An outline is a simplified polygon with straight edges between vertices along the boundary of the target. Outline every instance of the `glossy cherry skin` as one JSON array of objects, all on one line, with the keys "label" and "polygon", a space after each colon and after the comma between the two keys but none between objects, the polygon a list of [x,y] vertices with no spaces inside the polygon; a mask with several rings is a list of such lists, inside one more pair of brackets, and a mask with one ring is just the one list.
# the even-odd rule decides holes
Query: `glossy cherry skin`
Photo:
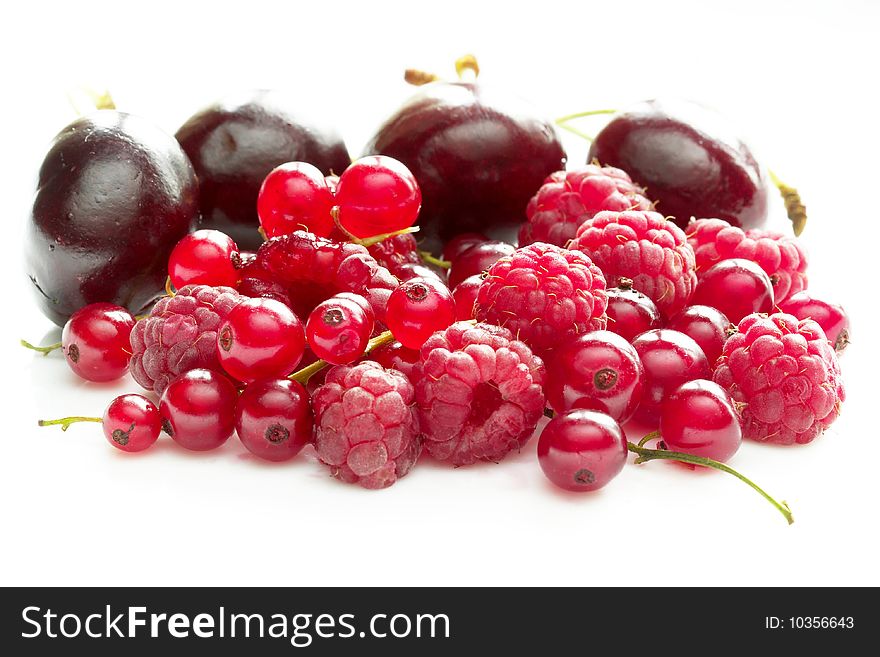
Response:
[{"label": "glossy cherry skin", "polygon": [[335,296],[317,305],[306,321],[306,334],[309,347],[318,358],[337,365],[351,363],[363,355],[374,327],[373,310],[367,312],[363,306],[349,299]]},{"label": "glossy cherry skin", "polygon": [[239,277],[239,271],[235,262],[241,263],[238,247],[230,237],[219,231],[203,229],[185,236],[173,249],[168,261],[168,274],[175,289],[180,289],[187,285],[200,285],[236,287]]},{"label": "glossy cherry skin", "polygon": [[691,299],[691,304],[711,306],[722,312],[731,322],[736,324],[745,316],[756,312],[763,313],[772,313],[774,308],[773,286],[768,275],[753,261],[742,259],[732,259],[721,261],[709,268],[700,279]]},{"label": "glossy cherry skin", "polygon": [[245,383],[260,379],[286,376],[294,370],[302,358],[305,347],[305,337],[303,325],[290,308],[276,299],[252,298],[241,302],[230,312],[217,331],[217,354],[224,371],[237,380]]},{"label": "glossy cherry skin", "polygon": [[544,428],[539,438],[537,448],[539,463],[544,473],[551,482],[563,489],[578,492],[594,491],[604,486],[621,472],[626,462],[628,453],[626,437],[620,425],[606,414],[585,410],[572,410],[555,416]]},{"label": "glossy cherry skin", "polygon": [[459,255],[473,246],[481,243],[491,241],[482,233],[462,233],[454,237],[445,244],[442,253],[442,259],[451,262],[457,259]]},{"label": "glossy cherry skin", "polygon": [[334,203],[333,195],[322,172],[316,167],[306,162],[288,162],[275,168],[267,175],[260,188],[257,200],[257,211],[261,226],[268,238],[289,234],[295,231],[304,229],[322,237],[330,236],[335,226],[331,213]]},{"label": "glossy cherry skin", "polygon": [[414,349],[419,349],[426,340],[436,331],[445,329],[455,321],[455,304],[452,294],[446,286],[431,278],[417,278],[403,283],[392,292],[388,300],[386,314],[386,324],[396,339],[405,346]]},{"label": "glossy cherry skin", "polygon": [[727,392],[713,381],[697,379],[683,384],[668,394],[662,405],[660,421],[660,434],[669,449],[726,463],[738,450],[742,442],[742,433],[740,419]]},{"label": "glossy cherry skin", "polygon": [[474,307],[480,286],[483,280],[482,275],[475,275],[469,277],[457,285],[453,291],[453,296],[455,303],[456,320],[469,320],[475,318]]},{"label": "glossy cherry skin", "polygon": [[702,305],[694,305],[685,308],[668,321],[667,328],[678,331],[692,338],[701,348],[711,366],[713,366],[722,352],[724,344],[730,335],[736,331],[736,327],[730,322],[725,314],[713,307]]},{"label": "glossy cherry skin", "polygon": [[370,352],[370,360],[377,362],[387,369],[393,369],[402,372],[411,382],[415,383],[415,379],[417,374],[416,370],[420,362],[420,354],[418,350],[405,347],[397,341],[386,344]]},{"label": "glossy cherry skin", "polygon": [[487,270],[496,262],[503,257],[513,255],[515,248],[506,242],[490,241],[476,244],[464,251],[455,258],[449,271],[448,282],[450,289],[454,289],[463,281],[473,275],[478,275]]},{"label": "glossy cherry skin", "polygon": [[668,394],[682,384],[695,379],[711,379],[711,370],[705,355],[693,339],[682,333],[668,329],[655,329],[639,335],[632,343],[638,354],[645,371],[643,394],[635,417],[646,423],[655,424],[660,420],[661,405]]},{"label": "glossy cherry skin", "polygon": [[574,409],[585,409],[599,411],[607,414],[620,423],[624,423],[633,415],[642,398],[644,370],[636,350],[621,336],[609,331],[595,331],[580,336],[561,347],[549,360],[544,389],[548,404],[557,414]]},{"label": "glossy cherry skin", "polygon": [[381,126],[365,148],[364,154],[384,154],[398,159],[410,169],[418,181],[423,195],[423,208],[419,218],[423,248],[439,254],[441,243],[463,232],[484,232],[494,239],[513,240],[521,223],[525,220],[525,209],[530,198],[550,173],[564,168],[566,157],[552,123],[537,116],[529,104],[482,84],[435,82],[423,86]]},{"label": "glossy cherry skin", "polygon": [[190,162],[175,140],[145,119],[112,110],[101,110],[75,120],[56,136],[40,168],[36,193],[25,236],[26,272],[42,313],[61,327],[74,312],[91,303],[108,302],[128,308],[133,313],[139,313],[162,293],[166,278],[166,267],[171,250],[191,229],[198,216],[198,183]]},{"label": "glossy cherry skin", "polygon": [[394,232],[410,227],[417,219],[422,202],[422,194],[416,179],[408,168],[396,159],[382,155],[363,157],[353,163],[341,174],[335,193],[335,200],[338,207],[338,218],[340,225],[350,233],[360,238]]},{"label": "glossy cherry skin", "polygon": [[326,174],[342,172],[351,161],[341,137],[333,130],[300,113],[301,100],[275,91],[260,90],[225,98],[197,112],[178,129],[176,137],[189,157],[198,176],[200,189],[201,227],[218,229],[231,236],[242,249],[256,249],[262,241],[258,231],[257,197],[260,187],[271,170],[286,162],[308,162]]},{"label": "glossy cherry skin", "polygon": [[137,394],[125,394],[114,399],[106,409],[102,419],[102,426],[104,434],[110,444],[119,449],[126,452],[137,452],[145,450],[155,443],[162,429],[162,420],[159,410],[149,399]]},{"label": "glossy cherry skin", "polygon": [[227,377],[211,370],[195,369],[180,375],[171,382],[160,398],[159,410],[162,417],[163,430],[170,435],[175,442],[187,449],[194,451],[207,451],[221,446],[234,432],[235,410],[238,395],[235,387]]},{"label": "glossy cherry skin", "polygon": [[608,303],[606,313],[608,320],[608,330],[621,336],[627,341],[632,341],[636,336],[645,331],[661,327],[660,313],[653,301],[645,295],[632,288],[632,281],[628,279],[621,279],[618,286],[607,289]]},{"label": "glossy cherry skin", "polygon": [[804,291],[792,296],[780,305],[780,311],[793,315],[799,319],[811,319],[815,321],[821,326],[829,340],[839,354],[844,351],[849,342],[850,334],[850,321],[842,306],[817,299],[808,292]]},{"label": "glossy cherry skin", "polygon": [[239,398],[235,409],[235,428],[242,443],[251,453],[264,460],[279,462],[291,459],[312,439],[313,421],[308,394],[300,383],[286,379],[265,379],[249,384]]},{"label": "glossy cherry skin", "polygon": [[648,100],[616,115],[596,136],[589,151],[588,162],[595,160],[624,170],[639,184],[646,187],[659,212],[672,217],[683,229],[692,217],[718,217],[744,229],[755,228],[764,224],[767,218],[768,186],[766,175],[746,145],[723,116],[701,105],[686,100]]},{"label": "glossy cherry skin", "polygon": [[95,303],[84,307],[72,315],[65,325],[62,334],[62,347],[67,364],[75,374],[88,381],[97,382],[104,382],[116,380],[126,374],[131,354],[130,335],[135,323],[133,316],[124,308],[110,303]]}]

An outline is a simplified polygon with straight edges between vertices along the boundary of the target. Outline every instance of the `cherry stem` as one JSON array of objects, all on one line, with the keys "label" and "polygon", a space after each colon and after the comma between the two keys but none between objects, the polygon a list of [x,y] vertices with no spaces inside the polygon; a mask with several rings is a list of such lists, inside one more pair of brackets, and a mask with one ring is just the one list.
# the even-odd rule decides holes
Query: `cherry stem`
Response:
[{"label": "cherry stem", "polygon": [[614,109],[600,109],[570,114],[560,117],[555,120],[557,126],[570,132],[590,142],[594,141],[594,137],[570,125],[569,122],[576,119],[599,115],[615,114],[618,111]]},{"label": "cherry stem", "polygon": [[655,459],[668,460],[675,460],[681,462],[713,468],[732,475],[747,484],[775,507],[786,519],[789,525],[794,522],[793,515],[786,501],[778,502],[761,488],[745,476],[723,463],[708,458],[662,449],[649,449],[642,447],[640,442],[639,446],[629,441],[627,445],[629,451],[639,455],[634,463],[641,464]]},{"label": "cherry stem", "polygon": [[791,222],[795,236],[800,236],[805,227],[807,219],[806,208],[797,189],[786,184],[771,170],[767,170],[771,180],[781,194],[787,211],[787,215]]},{"label": "cherry stem", "polygon": [[[305,385],[311,376],[328,366],[330,363],[323,360],[318,360],[290,375],[289,378]],[[386,331],[368,341],[363,355],[368,354],[375,349],[392,341],[394,337],[390,331]]]},{"label": "cherry stem", "polygon": [[66,92],[67,98],[75,113],[79,116],[83,116],[96,110],[109,109],[116,109],[116,106],[109,91],[105,90],[99,93],[95,90],[87,87],[77,87]]},{"label": "cherry stem", "polygon": [[170,276],[166,277],[165,290],[167,296],[172,298],[176,296],[176,293],[174,289],[171,281]]},{"label": "cherry stem", "polygon": [[62,348],[62,343],[60,342],[45,346],[36,346],[22,339],[20,341],[20,345],[28,349],[42,353],[43,356],[46,356],[53,351]]},{"label": "cherry stem", "polygon": [[450,261],[441,259],[434,256],[428,251],[419,251],[420,255],[425,262],[444,269],[450,269],[452,264]]},{"label": "cherry stem", "polygon": [[103,422],[102,418],[81,416],[72,416],[63,418],[51,420],[38,420],[38,426],[42,426],[61,425],[62,432],[67,430],[71,424],[81,422],[92,422],[101,423]]},{"label": "cherry stem", "polygon": [[456,60],[455,63],[456,74],[460,80],[465,80],[465,73],[469,73],[469,80],[472,81],[477,79],[480,73],[480,68],[476,58],[473,54],[466,54]]}]

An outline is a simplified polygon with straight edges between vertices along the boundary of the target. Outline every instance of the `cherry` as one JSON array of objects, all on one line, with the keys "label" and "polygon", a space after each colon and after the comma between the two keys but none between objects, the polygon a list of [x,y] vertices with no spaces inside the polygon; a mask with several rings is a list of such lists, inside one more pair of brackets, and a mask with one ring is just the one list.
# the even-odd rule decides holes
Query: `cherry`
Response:
[{"label": "cherry", "polygon": [[692,305],[705,305],[719,309],[732,323],[737,323],[745,316],[756,312],[769,313],[773,311],[774,305],[773,287],[769,276],[754,262],[744,259],[731,259],[721,261],[712,266],[702,275],[691,299]]},{"label": "cherry", "polygon": [[338,208],[338,219],[341,226],[352,235],[361,238],[398,231],[412,226],[417,219],[422,200],[421,192],[414,176],[405,165],[391,157],[378,155],[364,157],[356,161],[343,172],[337,185],[335,197]]},{"label": "cherry", "polygon": [[334,203],[333,194],[324,176],[318,168],[306,162],[288,162],[277,167],[270,172],[263,182],[257,198],[257,211],[262,229],[268,238],[289,234],[297,230],[303,229],[323,237],[329,236],[335,227],[331,213]]},{"label": "cherry", "polygon": [[160,399],[159,410],[161,414],[163,430],[176,442],[184,448],[195,451],[204,451],[218,448],[230,437],[234,429],[237,392],[231,381],[223,375],[206,369],[195,369],[178,376],[167,386]]},{"label": "cherry", "polygon": [[478,275],[487,270],[496,262],[503,257],[512,256],[516,249],[508,243],[497,241],[489,241],[476,244],[462,252],[453,260],[449,273],[448,282],[450,289],[454,289],[467,278],[474,275]]},{"label": "cherry", "polygon": [[137,452],[145,450],[155,443],[162,429],[162,420],[159,410],[149,399],[137,394],[125,394],[114,399],[108,406],[102,418],[104,434],[110,444],[123,451],[130,452]]},{"label": "cherry", "polygon": [[626,422],[636,410],[641,399],[643,388],[644,369],[635,348],[621,336],[609,331],[596,331],[579,336],[559,349],[549,361],[545,383],[545,393],[549,406],[559,413],[574,409],[588,409],[606,413],[620,423]]},{"label": "cherry", "polygon": [[473,246],[481,243],[490,241],[488,237],[481,233],[462,233],[449,240],[445,245],[442,252],[442,259],[451,263],[455,261],[460,255]]},{"label": "cherry", "polygon": [[313,421],[308,395],[300,383],[287,379],[265,379],[249,384],[239,398],[235,410],[235,427],[241,441],[250,452],[262,459],[278,462],[293,458],[312,438]]},{"label": "cherry", "polygon": [[61,344],[67,363],[73,372],[85,380],[95,382],[105,382],[118,379],[126,373],[131,355],[130,334],[135,322],[131,314],[123,307],[108,303],[95,303],[86,306],[73,314],[64,326]]},{"label": "cherry", "polygon": [[305,347],[304,329],[299,319],[288,306],[274,299],[252,298],[243,301],[233,308],[219,328],[217,335],[217,352],[220,364],[228,374],[238,380],[246,383],[259,379],[285,376],[294,370],[302,358]]},{"label": "cherry", "polygon": [[236,263],[241,264],[238,247],[230,237],[220,231],[204,229],[190,234],[179,241],[172,251],[168,261],[168,274],[175,288],[180,289],[187,285],[203,285],[236,287],[240,275]]},{"label": "cherry", "polygon": [[608,320],[608,330],[614,332],[628,341],[632,341],[637,335],[651,329],[659,328],[661,324],[660,314],[654,302],[648,297],[632,288],[632,280],[627,278],[619,278],[618,286],[607,290],[608,302],[606,313]]},{"label": "cherry", "polygon": [[455,304],[452,294],[446,286],[430,278],[417,278],[403,283],[391,293],[387,303],[386,324],[395,338],[405,346],[414,349],[419,349],[426,340],[436,331],[448,328],[455,320]]},{"label": "cherry", "polygon": [[731,334],[735,332],[736,328],[728,319],[725,314],[713,307],[702,305],[694,305],[686,308],[681,311],[669,321],[667,328],[678,331],[692,338],[700,347],[706,356],[710,366],[714,365],[723,350],[723,345]]},{"label": "cherry", "polygon": [[717,384],[711,381],[697,379],[683,384],[671,392],[662,403],[660,422],[660,435],[669,449],[722,462],[728,461],[740,447],[742,440],[740,419],[727,392]]},{"label": "cherry", "polygon": [[372,309],[367,310],[369,304],[364,300],[360,303],[341,295],[337,295],[317,305],[308,317],[306,325],[306,334],[309,346],[317,357],[333,364],[346,364],[357,360],[364,352],[374,327],[374,317]]},{"label": "cherry", "polygon": [[685,382],[697,379],[709,379],[711,375],[709,364],[704,353],[693,339],[678,331],[667,329],[653,329],[638,336],[632,343],[639,356],[645,371],[643,395],[635,417],[645,422],[653,424],[659,421],[662,402],[669,393]]},{"label": "cherry", "polygon": [[537,451],[540,466],[550,481],[563,489],[580,492],[593,491],[603,487],[621,472],[626,462],[628,452],[626,436],[620,426],[614,419],[602,413],[586,410],[572,410],[555,416],[544,428],[538,440]]},{"label": "cherry", "polygon": [[838,353],[843,352],[849,343],[850,329],[849,319],[842,306],[817,299],[808,292],[804,291],[792,296],[780,305],[780,310],[785,313],[790,314],[801,320],[810,319],[815,321],[821,326],[830,342]]},{"label": "cherry", "polygon": [[467,278],[456,286],[453,292],[453,297],[455,302],[456,320],[469,320],[475,318],[474,307],[478,293],[479,288],[483,280],[481,275],[475,275]]}]

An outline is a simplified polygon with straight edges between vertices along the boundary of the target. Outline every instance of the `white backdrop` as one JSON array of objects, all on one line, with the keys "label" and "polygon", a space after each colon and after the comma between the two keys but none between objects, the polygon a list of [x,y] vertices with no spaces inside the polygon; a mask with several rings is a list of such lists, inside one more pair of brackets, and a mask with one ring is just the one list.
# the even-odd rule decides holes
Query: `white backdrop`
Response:
[{"label": "white backdrop", "polygon": [[[3,195],[5,302],[0,337],[3,424],[0,441],[0,584],[314,584],[603,584],[880,584],[877,550],[876,399],[875,299],[878,179],[877,2],[741,2],[521,2],[291,2],[132,3],[80,1],[73,3],[18,3],[4,10],[0,50],[3,72],[0,166]],[[189,455],[164,438],[152,452],[133,458],[109,448],[96,425],[78,425],[66,433],[36,427],[37,418],[100,413],[113,395],[138,388],[129,378],[113,386],[81,383],[57,356],[36,357],[17,346],[18,339],[56,341],[58,334],[33,306],[22,272],[19,246],[38,167],[50,138],[73,117],[63,91],[76,83],[108,86],[122,109],[149,117],[170,132],[201,105],[229,91],[257,87],[290,89],[340,127],[354,155],[386,114],[412,91],[401,81],[404,67],[418,67],[451,75],[453,59],[468,51],[478,55],[485,81],[514,89],[552,115],[623,104],[658,95],[685,96],[716,106],[737,120],[761,159],[801,190],[811,215],[804,239],[811,254],[812,289],[847,306],[855,326],[853,344],[842,361],[849,395],[838,424],[812,446],[790,449],[746,444],[731,463],[791,505],[798,521],[791,527],[752,491],[721,473],[693,473],[661,462],[629,468],[598,494],[577,496],[554,490],[538,469],[533,442],[502,464],[456,470],[424,463],[388,491],[368,492],[332,481],[309,452],[286,465],[267,465],[250,458],[235,439],[214,453]],[[572,163],[583,162],[587,145],[564,135]]]}]

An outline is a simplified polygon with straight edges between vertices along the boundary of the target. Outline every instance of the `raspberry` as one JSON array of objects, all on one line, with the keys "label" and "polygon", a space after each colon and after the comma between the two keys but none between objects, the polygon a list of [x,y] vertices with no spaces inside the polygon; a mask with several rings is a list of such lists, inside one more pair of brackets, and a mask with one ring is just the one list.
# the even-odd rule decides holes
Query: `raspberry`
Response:
[{"label": "raspberry", "polygon": [[545,402],[542,386],[545,374],[544,364],[524,343],[513,339],[513,335],[506,329],[492,325],[457,322],[444,331],[435,333],[422,346],[415,390],[421,428],[424,434],[426,450],[436,459],[448,461],[457,466],[471,464],[478,460],[499,461],[510,451],[522,447],[531,436],[542,416]]},{"label": "raspberry", "polygon": [[477,320],[505,327],[534,350],[543,352],[566,342],[571,336],[606,328],[604,315],[607,305],[605,280],[602,273],[584,253],[544,243],[536,243],[516,250],[512,256],[502,258],[490,267],[485,279],[480,285],[474,310]]},{"label": "raspberry", "polygon": [[760,266],[770,277],[773,287],[775,301],[778,305],[807,287],[807,257],[805,251],[797,239],[780,233],[755,229],[744,231],[720,219],[700,219],[691,222],[687,229],[687,238],[695,252],[698,276],[721,260],[740,258],[751,260]]},{"label": "raspberry", "polygon": [[131,333],[132,356],[129,367],[134,380],[143,387],[160,395],[176,376],[194,369],[201,368],[222,371],[217,356],[217,331],[228,313],[244,298],[231,288],[192,285],[181,288],[174,297],[164,297],[157,302],[148,317],[137,322]]},{"label": "raspberry", "polygon": [[799,320],[792,315],[778,313],[769,316],[761,314],[748,315],[739,322],[738,333],[727,339],[714,374],[714,381],[726,389],[734,401],[742,404],[743,435],[752,440],[782,444],[808,443],[818,436],[836,419],[845,396],[838,360],[821,327],[812,320]]},{"label": "raspberry", "polygon": [[368,489],[378,489],[388,487],[408,472],[417,460],[421,449],[417,417],[413,405],[414,393],[412,385],[402,373],[386,369],[374,361],[364,361],[354,366],[336,366],[327,373],[325,383],[315,391],[312,401],[316,425],[315,446],[319,459],[331,468],[332,475],[348,483],[356,483]]},{"label": "raspberry", "polygon": [[564,247],[574,237],[578,228],[582,223],[601,211],[652,210],[654,205],[644,195],[644,190],[636,185],[624,171],[610,166],[589,165],[576,171],[561,171],[551,174],[529,203],[526,211],[528,221],[520,228],[519,245],[525,245],[539,241]]},{"label": "raspberry", "polygon": [[587,254],[602,271],[610,284],[617,284],[621,277],[632,279],[633,287],[654,301],[663,316],[670,317],[687,305],[697,283],[693,249],[687,242],[684,232],[671,221],[653,211],[627,211],[623,212],[601,212],[580,226],[571,247]]},{"label": "raspberry", "polygon": [[422,265],[422,261],[416,240],[412,234],[401,234],[386,239],[368,247],[368,251],[380,265],[388,269],[391,273],[396,275],[399,267],[408,264]]}]

